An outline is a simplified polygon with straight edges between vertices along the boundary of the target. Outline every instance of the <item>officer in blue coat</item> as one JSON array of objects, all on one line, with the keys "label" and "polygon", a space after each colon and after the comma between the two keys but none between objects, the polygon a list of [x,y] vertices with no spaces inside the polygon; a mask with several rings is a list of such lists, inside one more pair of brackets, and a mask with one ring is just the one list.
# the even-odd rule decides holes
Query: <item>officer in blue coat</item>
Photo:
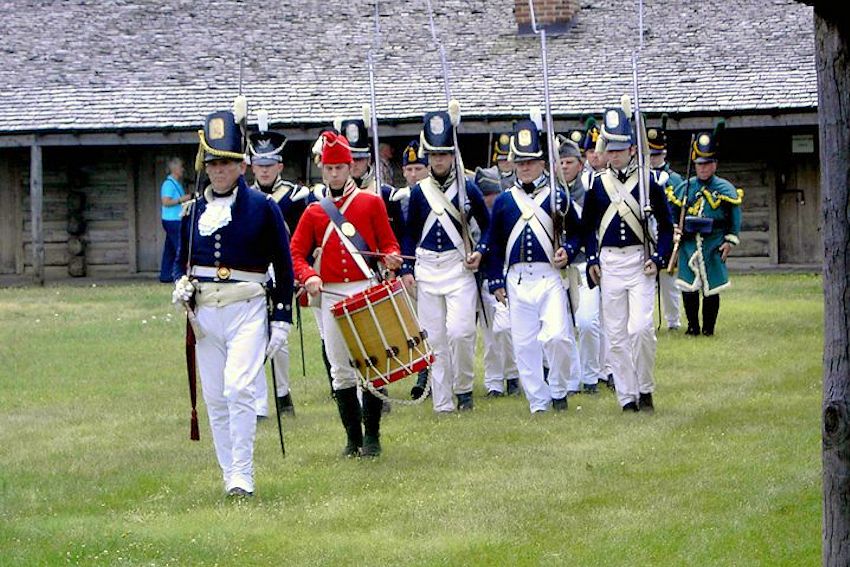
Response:
[{"label": "officer in blue coat", "polygon": [[[489,288],[498,301],[509,306],[512,342],[521,385],[533,413],[546,411],[553,407],[557,411],[567,410],[567,387],[571,371],[577,367],[578,353],[567,302],[567,294],[559,271],[569,264],[580,250],[580,222],[568,195],[562,187],[556,185],[556,195],[552,197],[549,176],[546,171],[539,124],[532,120],[522,120],[516,123],[510,142],[512,160],[516,165],[517,178],[513,187],[498,197],[494,203],[490,227],[481,242],[486,254],[486,269]],[[543,376],[544,354],[550,370],[547,383]],[[553,216],[552,201],[557,208]]]},{"label": "officer in blue coat", "polygon": [[[217,457],[222,471],[227,495],[241,497],[252,495],[254,491],[253,451],[257,420],[255,394],[255,383],[266,356],[272,356],[286,344],[292,319],[293,270],[284,220],[279,207],[272,198],[248,187],[243,175],[246,169],[242,131],[233,111],[218,111],[207,116],[203,130],[199,132],[203,163],[210,182],[201,194],[186,207],[181,223],[181,243],[175,271],[176,283],[173,300],[194,306],[199,331],[196,348],[197,363]],[[267,276],[270,264],[276,274],[272,283]],[[267,293],[272,307],[267,309]]]}]

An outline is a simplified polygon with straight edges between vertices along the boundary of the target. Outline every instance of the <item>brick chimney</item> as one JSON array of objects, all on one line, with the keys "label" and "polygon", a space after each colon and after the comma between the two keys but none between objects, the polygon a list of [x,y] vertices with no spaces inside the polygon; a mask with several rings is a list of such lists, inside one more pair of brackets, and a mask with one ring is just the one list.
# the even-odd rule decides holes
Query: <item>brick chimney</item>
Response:
[{"label": "brick chimney", "polygon": [[[566,32],[573,24],[580,7],[579,0],[534,0],[535,15],[538,28],[545,27],[547,34],[556,34]],[[514,13],[520,35],[533,33],[528,0],[515,0],[515,6]]]}]

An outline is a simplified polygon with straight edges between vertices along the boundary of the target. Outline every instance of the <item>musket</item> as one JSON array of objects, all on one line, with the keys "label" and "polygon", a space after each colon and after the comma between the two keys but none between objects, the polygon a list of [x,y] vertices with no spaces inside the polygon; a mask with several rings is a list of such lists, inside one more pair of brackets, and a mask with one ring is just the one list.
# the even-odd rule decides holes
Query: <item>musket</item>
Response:
[{"label": "musket", "polygon": [[[457,131],[457,124],[453,124],[452,130],[455,162],[456,178],[458,185],[458,208],[461,214],[460,225],[462,238],[466,256],[472,252],[472,248],[468,225],[466,218],[466,205],[467,201],[465,172],[458,142]],[[436,32],[431,1],[427,0],[429,15],[429,25],[433,41],[438,47],[443,77],[444,89],[446,103],[450,116],[455,112],[459,117],[459,106],[456,101],[452,100],[450,85],[448,63],[444,47]]]},{"label": "musket", "polygon": [[644,261],[649,260],[652,254],[650,233],[648,225],[648,218],[652,211],[648,194],[649,185],[648,174],[647,149],[648,144],[645,126],[640,108],[640,98],[638,74],[638,54],[633,52],[632,57],[633,81],[634,105],[632,116],[634,130],[637,141],[638,178],[641,213],[641,225],[643,234],[644,254]]},{"label": "musket", "polygon": [[[452,121],[452,132],[454,151],[456,178],[458,189],[458,207],[460,214],[460,221],[461,235],[464,247],[465,256],[468,257],[472,251],[472,246],[466,214],[466,206],[468,199],[466,191],[466,176],[458,141],[457,128],[459,124],[460,112],[459,104],[451,97],[448,63],[444,47],[437,34],[431,0],[426,0],[429,14],[429,25],[433,41],[438,47],[443,77],[445,98],[448,112]],[[481,290],[480,282],[476,278],[476,287],[478,302],[478,310],[482,316],[485,326],[489,326]],[[458,116],[456,124],[453,115]]]},{"label": "musket", "polygon": [[371,111],[370,113],[372,133],[374,158],[374,170],[376,193],[381,196],[381,183],[380,144],[379,139],[377,115],[374,61],[373,52],[377,51],[380,47],[380,35],[379,4],[378,0],[375,0],[375,17],[374,40],[372,45],[368,52],[367,57],[370,86],[370,97]]},{"label": "musket", "polygon": [[686,215],[689,192],[690,180],[690,176],[693,154],[693,148],[695,141],[695,134],[691,134],[690,143],[688,147],[688,160],[685,181],[685,186],[681,203],[678,225],[679,233],[679,237],[674,244],[667,269],[668,274],[674,275],[677,269],[680,243]]},{"label": "musket", "polygon": [[[536,19],[533,0],[528,0],[531,18],[532,30],[540,36],[543,77],[547,148],[549,172],[549,183],[550,193],[549,198],[550,212],[553,223],[553,232],[552,236],[553,252],[561,248],[561,237],[564,232],[564,217],[560,212],[557,201],[557,186],[556,177],[559,169],[555,155],[555,129],[552,115],[548,71],[548,57],[545,27],[537,28]],[[574,327],[576,322],[569,290],[567,287],[567,302]],[[565,197],[568,197],[565,190]]]}]

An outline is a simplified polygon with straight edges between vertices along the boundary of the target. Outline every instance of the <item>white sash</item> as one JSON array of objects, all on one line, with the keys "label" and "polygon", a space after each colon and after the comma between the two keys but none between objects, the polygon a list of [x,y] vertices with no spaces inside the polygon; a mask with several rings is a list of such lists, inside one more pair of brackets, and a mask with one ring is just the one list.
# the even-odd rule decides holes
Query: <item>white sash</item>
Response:
[{"label": "white sash", "polygon": [[605,190],[609,198],[610,203],[601,220],[598,235],[598,240],[600,244],[613,218],[617,213],[626,223],[642,243],[644,240],[643,230],[640,217],[641,213],[640,205],[631,194],[631,190],[637,185],[638,181],[637,175],[630,176],[625,184],[619,182],[610,171],[606,171],[600,176]]},{"label": "white sash", "polygon": [[445,193],[437,186],[433,178],[429,177],[419,182],[420,187],[431,210],[427,216],[419,241],[419,245],[436,222],[440,223],[454,246],[465,256],[465,249],[462,237],[452,219],[462,222],[461,214],[451,201],[458,193],[457,182],[453,183]]},{"label": "white sash", "polygon": [[549,262],[553,261],[554,252],[552,238],[554,227],[552,219],[542,208],[542,204],[550,196],[550,187],[546,188],[533,198],[526,194],[522,189],[515,186],[508,191],[512,196],[520,211],[520,217],[513,227],[509,236],[505,254],[506,270],[511,251],[516,242],[521,236],[526,227],[529,226],[543,249]]}]

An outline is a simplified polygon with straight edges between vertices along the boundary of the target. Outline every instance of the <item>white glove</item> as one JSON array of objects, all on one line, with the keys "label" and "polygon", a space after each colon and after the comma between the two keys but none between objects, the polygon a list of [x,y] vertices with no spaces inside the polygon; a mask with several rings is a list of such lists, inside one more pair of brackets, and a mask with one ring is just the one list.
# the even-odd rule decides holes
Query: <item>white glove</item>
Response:
[{"label": "white glove", "polygon": [[266,357],[273,357],[283,346],[287,344],[289,332],[290,332],[291,324],[283,321],[273,321],[271,324],[271,331],[267,349],[266,350]]},{"label": "white glove", "polygon": [[184,303],[190,301],[195,291],[195,287],[188,277],[185,275],[175,282],[175,288],[172,293],[172,303],[176,304],[181,302]]}]

